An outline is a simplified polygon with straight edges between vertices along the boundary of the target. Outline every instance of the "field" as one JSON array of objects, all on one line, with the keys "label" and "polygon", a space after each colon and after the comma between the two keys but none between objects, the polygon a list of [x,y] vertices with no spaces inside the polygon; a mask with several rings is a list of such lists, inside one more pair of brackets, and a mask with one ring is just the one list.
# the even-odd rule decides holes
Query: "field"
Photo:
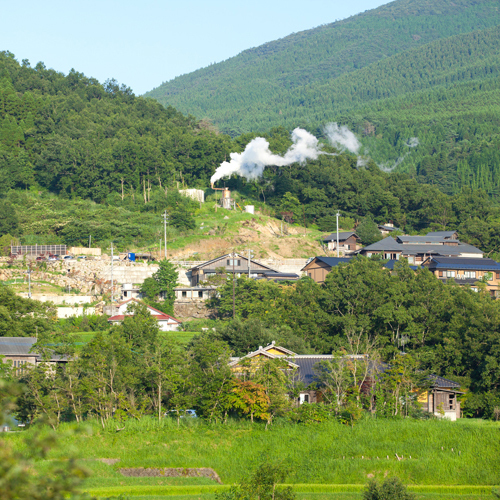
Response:
[{"label": "field", "polygon": [[[497,423],[466,420],[455,422],[366,419],[351,427],[332,422],[314,426],[307,426],[278,422],[266,431],[264,425],[232,420],[225,425],[212,425],[197,419],[184,419],[178,428],[175,420],[165,419],[159,423],[150,417],[139,421],[128,421],[123,431],[117,432],[117,422],[112,422],[104,429],[95,422],[83,424],[64,424],[59,428],[60,448],[52,453],[49,459],[63,459],[73,454],[84,460],[92,475],[85,482],[85,491],[102,498],[121,494],[151,500],[155,498],[211,499],[215,493],[240,480],[263,461],[281,461],[292,467],[293,472],[287,480],[295,489],[301,499],[316,500],[361,498],[364,486],[371,477],[398,476],[418,494],[418,498],[441,498],[480,499],[491,498],[491,486],[499,482],[500,427]],[[222,481],[222,486],[207,478],[123,477],[119,471],[120,467],[176,467],[185,468],[211,467],[218,473]],[[23,434],[28,437],[35,431],[31,429],[21,433],[12,433],[8,437],[17,447],[24,447]],[[108,465],[96,459],[120,459],[118,463]],[[44,465],[42,461],[37,467],[43,472]]]}]

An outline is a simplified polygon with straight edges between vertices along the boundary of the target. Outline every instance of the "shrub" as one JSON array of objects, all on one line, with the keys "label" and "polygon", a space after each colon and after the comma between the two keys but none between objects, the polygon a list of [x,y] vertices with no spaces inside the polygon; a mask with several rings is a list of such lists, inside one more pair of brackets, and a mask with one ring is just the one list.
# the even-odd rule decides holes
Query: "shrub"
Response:
[{"label": "shrub", "polygon": [[376,480],[372,480],[368,485],[366,490],[363,495],[364,500],[413,500],[416,498],[414,494],[407,491],[407,487],[403,484],[399,478],[394,477],[385,479],[380,485]]}]

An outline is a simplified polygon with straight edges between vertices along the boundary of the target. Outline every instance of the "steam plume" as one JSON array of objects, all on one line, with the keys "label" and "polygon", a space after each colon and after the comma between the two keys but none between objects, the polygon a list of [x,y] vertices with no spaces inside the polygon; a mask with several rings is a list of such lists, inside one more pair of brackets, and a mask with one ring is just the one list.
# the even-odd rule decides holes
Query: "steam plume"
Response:
[{"label": "steam plume", "polygon": [[357,154],[362,146],[352,131],[349,130],[347,126],[339,126],[336,122],[327,124],[324,128],[324,132],[329,141],[333,146],[337,147],[342,150],[346,149],[352,153]]},{"label": "steam plume", "polygon": [[212,184],[224,177],[228,177],[234,174],[253,180],[259,178],[262,174],[266,166],[274,165],[277,166],[286,166],[296,162],[303,163],[307,160],[316,160],[320,154],[323,154],[316,138],[304,129],[296,128],[292,133],[292,139],[293,143],[284,156],[274,154],[270,151],[268,141],[264,138],[258,137],[249,142],[242,153],[231,153],[229,162],[225,161],[218,167],[211,179]]}]

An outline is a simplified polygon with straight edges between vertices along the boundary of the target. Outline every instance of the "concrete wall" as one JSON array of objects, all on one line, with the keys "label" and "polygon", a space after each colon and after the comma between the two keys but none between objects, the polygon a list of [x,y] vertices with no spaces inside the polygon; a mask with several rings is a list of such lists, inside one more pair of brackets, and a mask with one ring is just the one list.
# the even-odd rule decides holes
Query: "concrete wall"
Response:
[{"label": "concrete wall", "polygon": [[[93,302],[96,298],[92,296],[66,295],[55,296],[47,295],[42,295],[32,294],[32,299],[37,300],[43,302],[52,302],[57,305],[67,304],[68,305],[83,304],[87,304]],[[26,298],[28,297],[28,293],[22,293],[17,294]]]},{"label": "concrete wall", "polygon": [[83,255],[100,256],[101,254],[101,248],[96,248],[76,247],[73,247],[69,248],[69,253],[73,255]]},{"label": "concrete wall", "polygon": [[67,318],[73,316],[77,316],[90,315],[95,314],[95,307],[90,307],[84,308],[83,306],[79,306],[67,307],[63,306],[56,308],[58,318]]}]

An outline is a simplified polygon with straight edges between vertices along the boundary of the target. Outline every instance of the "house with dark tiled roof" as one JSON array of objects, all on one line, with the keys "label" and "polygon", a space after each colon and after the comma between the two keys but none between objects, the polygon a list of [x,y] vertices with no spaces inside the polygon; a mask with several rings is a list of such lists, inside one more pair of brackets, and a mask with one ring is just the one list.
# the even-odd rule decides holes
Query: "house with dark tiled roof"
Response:
[{"label": "house with dark tiled roof", "polygon": [[[238,377],[246,373],[250,373],[268,360],[283,359],[287,365],[282,368],[292,375],[292,378],[303,386],[296,400],[297,405],[308,403],[318,403],[322,401],[324,388],[321,384],[318,375],[318,368],[325,362],[331,362],[338,358],[332,355],[300,355],[273,343],[265,347],[260,346],[257,350],[249,353],[245,356],[231,358],[229,366]],[[460,418],[460,404],[457,398],[463,392],[459,392],[460,384],[436,375],[430,375],[431,383],[429,388],[419,392],[418,399],[424,410],[439,416],[453,420]],[[372,362],[368,361],[368,374],[361,388],[363,392],[369,393],[373,385],[377,383],[377,374],[387,368],[387,365]],[[352,360],[357,359],[364,362],[368,359],[366,355],[347,355],[346,357]]]},{"label": "house with dark tiled roof", "polygon": [[[338,235],[339,248],[338,246],[339,254],[346,255],[354,252],[360,248],[361,241],[355,232],[351,231],[346,232],[339,232]],[[333,251],[337,251],[337,233],[333,233],[323,238],[323,242],[327,245],[328,250]]]},{"label": "house with dark tiled roof", "polygon": [[492,259],[486,258],[473,259],[455,258],[436,256],[432,256],[425,260],[422,265],[426,267],[440,280],[446,282],[453,279],[457,284],[469,286],[477,291],[478,287],[478,282],[483,282],[486,286],[486,288],[493,297],[498,297],[500,288],[500,264]]},{"label": "house with dark tiled roof", "polygon": [[266,273],[273,274],[276,279],[281,273],[270,267],[252,259],[249,259],[243,255],[235,253],[233,254],[227,254],[195,266],[189,270],[191,277],[191,286],[196,287],[211,276],[215,275],[217,269],[223,268],[227,274],[235,274],[239,276],[246,274],[255,278],[266,278]]},{"label": "house with dark tiled roof", "polygon": [[373,244],[362,248],[358,253],[365,256],[370,257],[374,255],[380,255],[385,259],[399,260],[403,258],[407,259],[410,264],[421,265],[425,260],[431,256],[462,258],[473,258],[477,259],[483,257],[483,252],[479,249],[471,245],[463,243],[457,240],[443,238],[439,236],[397,236],[396,238],[388,237]]},{"label": "house with dark tiled roof", "polygon": [[458,240],[458,232],[454,230],[450,231],[441,231],[429,232],[428,231],[427,236],[437,236],[441,237],[445,239]]},{"label": "house with dark tiled roof", "polygon": [[301,270],[305,275],[309,277],[319,284],[324,283],[326,276],[331,270],[334,267],[341,264],[347,264],[351,261],[351,257],[325,257],[319,256],[314,258],[304,266]]},{"label": "house with dark tiled roof", "polygon": [[0,337],[0,356],[3,362],[11,361],[16,375],[21,376],[27,367],[31,365],[33,366],[43,362],[52,365],[59,363],[65,363],[69,360],[65,357],[52,354],[49,359],[42,359],[42,355],[32,348],[37,342],[37,337]]},{"label": "house with dark tiled roof", "polygon": [[[182,323],[173,317],[149,305],[145,304],[150,314],[158,321],[159,329],[162,331],[177,331]],[[129,307],[135,304],[144,304],[143,302],[134,298],[123,302],[117,305],[114,314],[108,318],[108,322],[113,325],[121,324],[125,318],[133,316],[133,308]]]}]

